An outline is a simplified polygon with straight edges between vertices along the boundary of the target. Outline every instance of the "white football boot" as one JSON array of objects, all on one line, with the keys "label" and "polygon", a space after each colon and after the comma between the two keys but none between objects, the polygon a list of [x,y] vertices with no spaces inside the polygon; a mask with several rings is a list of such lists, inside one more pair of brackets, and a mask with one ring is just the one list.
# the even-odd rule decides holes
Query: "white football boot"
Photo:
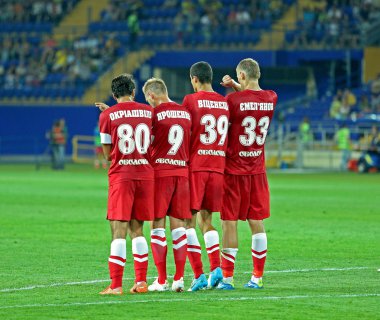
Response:
[{"label": "white football boot", "polygon": [[179,280],[173,281],[172,286],[172,291],[179,292],[183,292],[184,290],[184,281],[182,276]]},{"label": "white football boot", "polygon": [[154,282],[150,285],[149,284],[148,291],[152,292],[155,291],[161,292],[164,291],[168,291],[169,289],[169,285],[166,279],[165,284],[159,284],[158,279],[157,277]]}]

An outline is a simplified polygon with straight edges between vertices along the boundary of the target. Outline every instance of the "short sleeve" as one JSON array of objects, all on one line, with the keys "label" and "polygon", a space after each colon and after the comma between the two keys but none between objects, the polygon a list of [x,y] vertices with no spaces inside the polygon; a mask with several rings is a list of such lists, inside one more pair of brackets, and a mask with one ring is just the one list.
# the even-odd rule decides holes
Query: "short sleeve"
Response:
[{"label": "short sleeve", "polygon": [[108,115],[108,113],[103,112],[100,114],[99,121],[99,128],[101,143],[104,144],[112,144],[111,134],[110,121]]},{"label": "short sleeve", "polygon": [[229,122],[232,123],[235,116],[234,111],[234,107],[232,102],[231,95],[228,95],[227,97],[227,101],[229,112]]},{"label": "short sleeve", "polygon": [[190,110],[189,96],[187,95],[186,95],[183,100],[182,105],[189,110]]}]

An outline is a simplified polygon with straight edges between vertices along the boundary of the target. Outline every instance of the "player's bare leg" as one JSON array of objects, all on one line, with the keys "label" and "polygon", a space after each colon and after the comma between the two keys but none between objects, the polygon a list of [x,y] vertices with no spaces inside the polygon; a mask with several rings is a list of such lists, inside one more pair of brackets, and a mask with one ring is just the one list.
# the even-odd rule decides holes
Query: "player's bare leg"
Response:
[{"label": "player's bare leg", "polygon": [[165,218],[155,219],[155,220],[151,222],[151,247],[154,260],[157,270],[158,276],[152,284],[148,288],[149,291],[165,291],[169,290],[167,279],[166,258],[167,260],[167,244],[165,230]]},{"label": "player's bare leg", "polygon": [[148,291],[146,280],[147,271],[148,263],[148,247],[147,242],[143,234],[143,221],[132,219],[130,222],[129,234],[132,240],[132,250],[134,258],[135,279],[135,283],[129,292],[134,293],[144,293]]},{"label": "player's bare leg", "polygon": [[238,250],[238,238],[237,227],[238,221],[222,220],[223,238],[222,242],[223,248],[221,254],[221,264],[223,275],[223,280],[219,284],[217,288],[220,289],[229,290],[234,289],[234,284],[233,280],[235,261]]},{"label": "player's bare leg", "polygon": [[262,220],[253,220],[249,219],[248,221],[251,229],[252,235],[252,251],[253,267],[252,278],[245,286],[250,288],[259,289],[263,288],[262,276],[263,276],[267,250],[267,237],[265,232],[264,225]]},{"label": "player's bare leg", "polygon": [[172,236],[173,246],[173,253],[175,262],[176,270],[173,280],[172,291],[180,292],[184,291],[184,280],[183,280],[187,254],[187,242],[188,244],[185,226],[185,221],[181,219],[173,218],[175,217],[170,216],[170,227]]},{"label": "player's bare leg", "polygon": [[192,218],[185,220],[187,241],[187,255],[194,274],[194,278],[191,286],[188,291],[197,291],[206,287],[207,285],[207,280],[204,274],[203,270],[203,266],[201,258],[201,249],[199,241],[195,230],[197,217],[197,211],[192,209]]},{"label": "player's bare leg", "polygon": [[219,237],[218,233],[215,229],[212,224],[212,212],[208,210],[204,210],[202,209],[197,215],[198,224],[204,236],[205,243],[208,256],[210,263],[210,275],[208,281],[208,288],[212,288],[217,286],[222,279],[222,271],[220,267],[221,263],[220,258],[220,252]]},{"label": "player's bare leg", "polygon": [[119,295],[123,293],[122,288],[122,280],[123,274],[126,258],[126,237],[128,230],[128,222],[122,221],[111,220],[110,223],[112,237],[111,248],[111,252],[108,261],[110,276],[112,281],[110,286],[109,286],[104,290],[99,293],[105,295]]}]

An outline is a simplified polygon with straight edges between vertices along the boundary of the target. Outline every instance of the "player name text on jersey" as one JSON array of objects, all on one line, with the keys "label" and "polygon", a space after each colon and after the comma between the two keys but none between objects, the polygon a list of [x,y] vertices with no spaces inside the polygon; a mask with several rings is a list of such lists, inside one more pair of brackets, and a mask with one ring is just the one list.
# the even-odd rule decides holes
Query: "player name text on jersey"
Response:
[{"label": "player name text on jersey", "polygon": [[186,161],[180,160],[171,159],[163,158],[160,158],[156,159],[155,163],[163,164],[167,164],[171,165],[180,166],[186,167]]},{"label": "player name text on jersey", "polygon": [[190,115],[189,113],[185,111],[180,111],[175,110],[171,111],[164,111],[157,113],[157,117],[158,121],[165,120],[163,119],[170,118],[181,118],[190,120]]},{"label": "player name text on jersey", "polygon": [[220,109],[228,110],[228,106],[227,102],[223,101],[218,101],[202,100],[198,100],[198,107],[201,108],[206,108],[213,109],[211,108]]},{"label": "player name text on jersey", "polygon": [[207,150],[201,149],[199,150],[198,151],[198,155],[213,156],[220,156],[225,157],[225,152],[221,150]]},{"label": "player name text on jersey", "polygon": [[126,118],[132,117],[135,118],[141,117],[146,118],[152,118],[152,112],[147,110],[144,110],[138,109],[136,110],[121,110],[113,112],[109,114],[111,121],[125,117]]},{"label": "player name text on jersey", "polygon": [[144,159],[122,159],[117,163],[120,165],[131,165],[135,166],[140,165],[149,165],[149,164],[148,160]]},{"label": "player name text on jersey", "polygon": [[239,152],[239,156],[244,157],[257,157],[261,155],[262,154],[262,150],[258,150],[256,151],[241,151]]},{"label": "player name text on jersey", "polygon": [[259,102],[261,103],[255,102],[242,102],[244,103],[240,103],[240,110],[243,111],[251,110],[256,111],[254,110],[267,111],[272,111],[274,107],[273,103],[269,103]]}]

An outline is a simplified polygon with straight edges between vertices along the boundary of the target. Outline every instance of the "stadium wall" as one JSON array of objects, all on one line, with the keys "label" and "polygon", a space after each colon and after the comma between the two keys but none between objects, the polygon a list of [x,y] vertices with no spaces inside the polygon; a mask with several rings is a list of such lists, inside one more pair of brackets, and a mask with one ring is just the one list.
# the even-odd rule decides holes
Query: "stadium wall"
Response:
[{"label": "stadium wall", "polygon": [[304,61],[322,61],[345,60],[348,52],[351,60],[363,60],[363,49],[354,49],[352,50],[303,50],[287,51],[283,50],[273,51],[225,51],[221,52],[209,51],[159,51],[149,62],[152,67],[179,67],[190,66],[194,63],[201,60],[209,62],[214,67],[230,67],[234,69],[239,61],[245,58],[250,57],[259,61],[262,67],[285,66],[298,66]]},{"label": "stadium wall", "polygon": [[24,107],[11,106],[9,107],[0,107],[0,156],[9,154],[16,155],[31,155],[44,153],[48,145],[48,141],[46,138],[46,132],[51,129],[53,122],[61,118],[65,118],[69,136],[67,147],[67,154],[72,154],[71,138],[75,135],[93,135],[94,129],[97,124],[99,113],[96,107],[76,107],[72,106],[62,107],[53,106],[49,107],[43,106]]}]

